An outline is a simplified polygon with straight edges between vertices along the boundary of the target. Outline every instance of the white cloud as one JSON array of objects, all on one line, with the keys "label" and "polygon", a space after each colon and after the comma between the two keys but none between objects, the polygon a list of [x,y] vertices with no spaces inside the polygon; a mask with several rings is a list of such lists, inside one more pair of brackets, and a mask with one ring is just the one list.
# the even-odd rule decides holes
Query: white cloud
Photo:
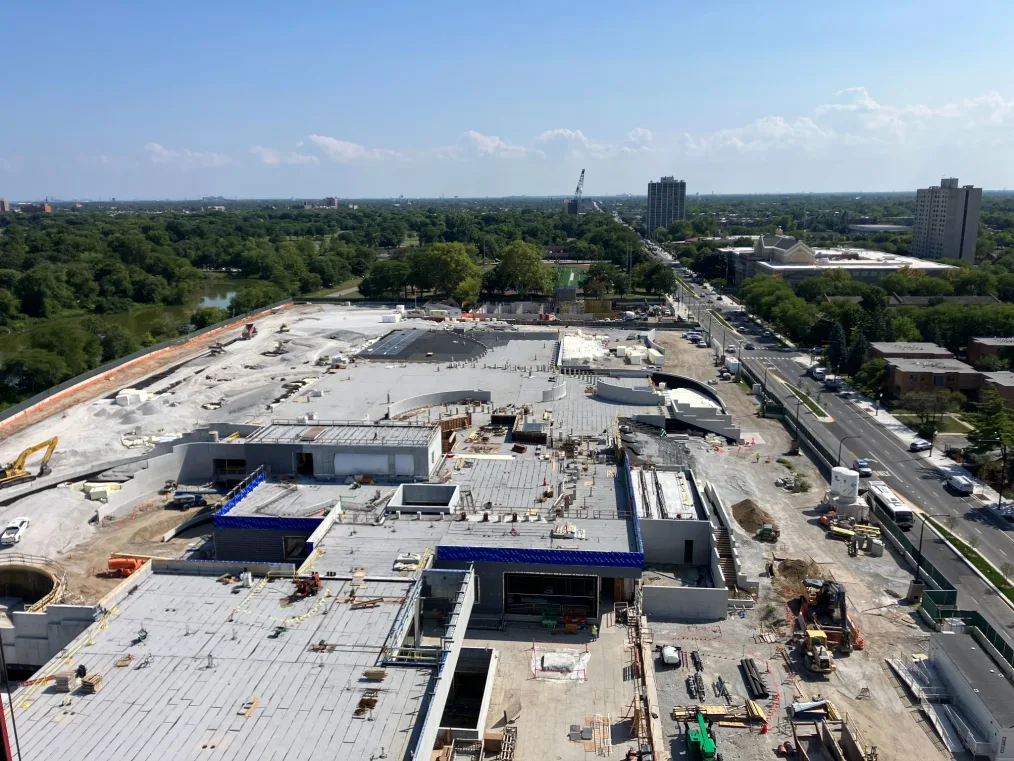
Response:
[{"label": "white cloud", "polygon": [[653,133],[648,129],[637,127],[627,133],[627,138],[629,142],[638,145],[643,145],[649,143],[653,140]]},{"label": "white cloud", "polygon": [[534,138],[536,142],[545,144],[560,143],[568,145],[570,149],[566,152],[567,158],[585,158],[602,159],[614,157],[620,153],[632,152],[629,146],[605,143],[590,139],[580,130],[574,130],[567,128],[557,128],[544,131]]},{"label": "white cloud", "polygon": [[1007,99],[996,92],[935,106],[922,104],[892,105],[878,102],[864,86],[856,86],[837,91],[834,102],[821,104],[814,109],[814,116],[765,116],[746,125],[724,129],[705,135],[684,134],[680,147],[685,155],[704,157],[724,154],[753,155],[789,149],[811,153],[825,150],[833,146],[894,146],[915,151],[948,142],[955,136],[997,142],[1003,139],[1003,130],[997,128],[1009,122],[1014,114],[1014,99]]},{"label": "white cloud", "polygon": [[529,154],[530,149],[524,146],[508,143],[497,136],[486,135],[474,130],[469,130],[462,133],[455,144],[438,147],[423,153],[442,160],[465,161],[471,159],[487,157],[512,158],[521,158]]},{"label": "white cloud", "polygon": [[497,136],[489,136],[470,129],[462,134],[461,140],[472,147],[481,154],[495,155],[506,158],[514,158],[524,156],[529,150],[523,146],[508,144]]},{"label": "white cloud", "polygon": [[683,135],[683,149],[690,156],[708,156],[730,150],[741,153],[753,153],[782,148],[799,148],[811,150],[826,144],[836,135],[833,131],[819,126],[810,118],[804,117],[789,121],[779,116],[768,116],[742,127],[725,129],[703,136]]},{"label": "white cloud", "polygon": [[279,151],[268,147],[260,146],[254,146],[250,148],[250,153],[259,157],[264,164],[275,166],[284,164],[295,165],[314,165],[319,164],[319,160],[316,156],[303,154],[293,151],[288,152],[284,151]]},{"label": "white cloud", "polygon": [[149,152],[152,163],[177,166],[184,169],[221,167],[231,163],[232,159],[227,155],[211,152],[197,152],[186,149],[168,149],[158,143],[150,142],[143,147]]},{"label": "white cloud", "polygon": [[363,159],[381,160],[402,158],[401,154],[395,151],[384,149],[367,149],[362,145],[336,139],[332,137],[313,134],[309,136],[309,140],[320,148],[333,160],[340,163]]},{"label": "white cloud", "polygon": [[933,107],[923,104],[911,104],[900,106],[882,104],[875,100],[863,85],[839,90],[834,96],[845,101],[819,105],[815,110],[816,115],[851,114],[858,118],[858,127],[898,139],[902,138],[914,131],[930,131],[955,127],[955,120],[962,120],[959,126],[966,129],[982,125],[996,126],[1004,124],[1014,113],[1014,99],[1005,99],[1000,93],[993,91],[983,95]]}]

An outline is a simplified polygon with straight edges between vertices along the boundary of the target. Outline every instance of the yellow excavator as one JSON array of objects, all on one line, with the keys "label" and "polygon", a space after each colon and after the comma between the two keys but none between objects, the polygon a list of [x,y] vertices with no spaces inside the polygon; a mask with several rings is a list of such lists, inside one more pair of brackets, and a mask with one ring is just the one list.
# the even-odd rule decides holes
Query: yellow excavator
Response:
[{"label": "yellow excavator", "polygon": [[[47,475],[50,471],[49,462],[58,444],[58,437],[53,438],[25,449],[14,462],[8,464],[0,470],[0,489],[31,481],[38,477]],[[38,473],[34,474],[25,469],[26,460],[31,456],[44,449],[46,450]]]}]

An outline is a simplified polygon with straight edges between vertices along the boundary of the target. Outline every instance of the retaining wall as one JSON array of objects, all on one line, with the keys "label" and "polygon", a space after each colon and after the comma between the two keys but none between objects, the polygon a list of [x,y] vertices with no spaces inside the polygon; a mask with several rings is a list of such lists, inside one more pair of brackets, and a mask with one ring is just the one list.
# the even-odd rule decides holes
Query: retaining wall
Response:
[{"label": "retaining wall", "polygon": [[704,492],[713,507],[721,522],[728,532],[730,544],[733,555],[733,563],[736,573],[736,584],[739,588],[752,594],[759,594],[760,580],[749,580],[743,568],[742,559],[738,551],[731,513],[718,493],[713,484],[709,482],[705,486]]},{"label": "retaining wall", "polygon": [[653,620],[666,622],[709,621],[725,620],[728,612],[728,591],[724,588],[704,588],[643,585],[641,592],[643,613]]},{"label": "retaining wall", "polygon": [[29,413],[37,411],[81,389],[110,377],[119,371],[145,360],[183,348],[195,341],[239,326],[252,320],[269,315],[274,310],[292,306],[292,299],[286,299],[195,332],[186,336],[143,349],[107,363],[65,381],[0,412],[0,431],[9,426]]},{"label": "retaining wall", "polygon": [[388,405],[386,418],[391,419],[405,412],[425,407],[457,403],[467,399],[477,401],[490,402],[492,398],[491,392],[477,389],[463,390],[436,392],[403,399]]}]

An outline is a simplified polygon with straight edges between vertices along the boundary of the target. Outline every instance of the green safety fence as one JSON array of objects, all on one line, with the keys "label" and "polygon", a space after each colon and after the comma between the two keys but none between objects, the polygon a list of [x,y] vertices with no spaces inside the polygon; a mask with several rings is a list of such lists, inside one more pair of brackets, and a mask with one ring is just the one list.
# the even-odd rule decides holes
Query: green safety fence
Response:
[{"label": "green safety fence", "polygon": [[[921,599],[921,608],[936,622],[951,618],[961,619],[968,626],[975,627],[1009,664],[1014,668],[1014,646],[977,611],[963,611],[957,608],[958,593],[954,585],[926,559],[922,558],[920,566],[923,575],[932,579],[939,585],[939,589],[924,589]],[[873,513],[877,518],[882,530],[891,534],[915,559],[918,555],[918,547],[878,506],[873,505]]]}]

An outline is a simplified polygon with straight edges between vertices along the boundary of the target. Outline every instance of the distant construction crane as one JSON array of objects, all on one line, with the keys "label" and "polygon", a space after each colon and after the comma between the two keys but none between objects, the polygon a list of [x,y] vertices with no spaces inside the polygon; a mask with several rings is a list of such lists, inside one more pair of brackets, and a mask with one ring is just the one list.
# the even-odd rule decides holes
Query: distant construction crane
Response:
[{"label": "distant construction crane", "polygon": [[573,199],[567,203],[567,214],[576,214],[580,213],[580,208],[583,192],[583,187],[585,176],[585,169],[582,169]]}]

